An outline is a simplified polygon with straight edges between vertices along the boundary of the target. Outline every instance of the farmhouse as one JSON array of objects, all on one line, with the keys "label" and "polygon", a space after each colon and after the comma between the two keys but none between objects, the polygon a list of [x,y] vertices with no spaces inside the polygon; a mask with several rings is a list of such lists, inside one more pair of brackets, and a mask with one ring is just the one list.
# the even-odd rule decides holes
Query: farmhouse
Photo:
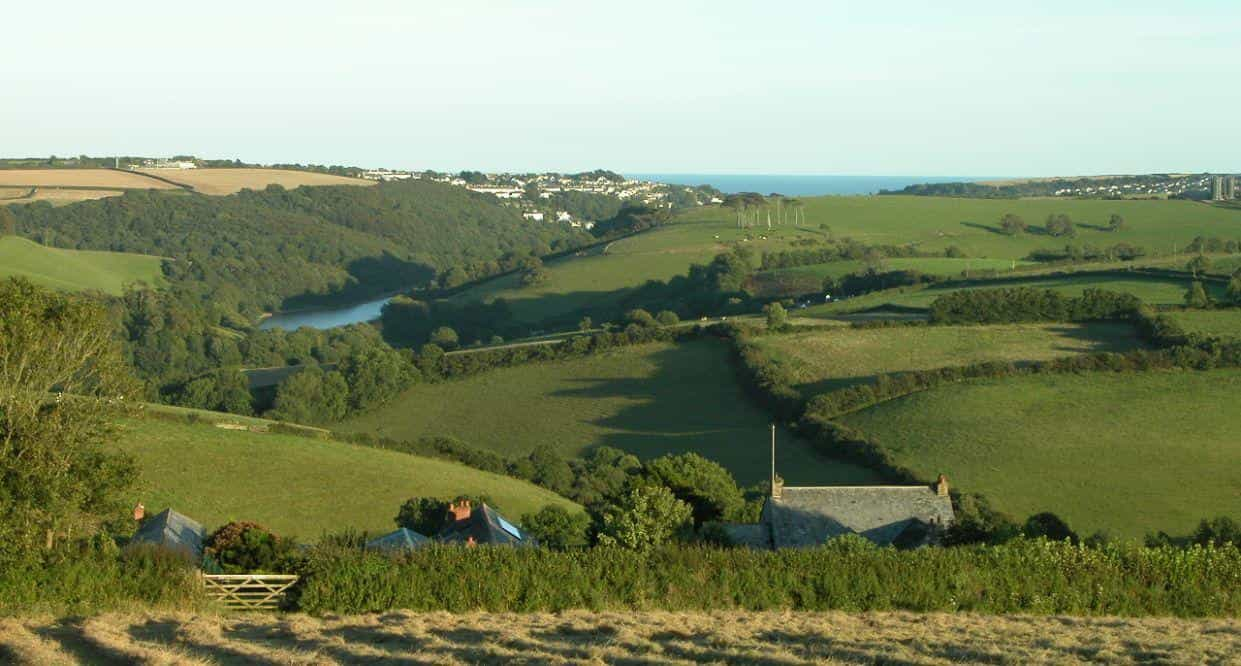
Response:
[{"label": "farmhouse", "polygon": [[516,546],[535,545],[535,543],[518,528],[485,503],[476,508],[472,507],[471,500],[464,499],[450,504],[445,524],[438,536],[439,540],[444,543],[457,543],[469,546],[482,545],[507,545]]},{"label": "farmhouse", "polygon": [[[205,532],[201,524],[169,508],[156,515],[144,520],[130,541],[130,545],[148,544],[161,547],[187,555],[194,562],[200,561],[202,555]],[[143,510],[140,505],[135,511],[135,519],[143,520]]]},{"label": "farmhouse", "polygon": [[946,478],[941,475],[934,486],[854,486],[786,487],[778,479],[772,486],[773,491],[763,507],[759,523],[725,527],[735,542],[753,547],[773,549],[821,545],[833,537],[854,533],[880,545],[911,547],[934,543],[940,531],[953,522],[954,516]]}]

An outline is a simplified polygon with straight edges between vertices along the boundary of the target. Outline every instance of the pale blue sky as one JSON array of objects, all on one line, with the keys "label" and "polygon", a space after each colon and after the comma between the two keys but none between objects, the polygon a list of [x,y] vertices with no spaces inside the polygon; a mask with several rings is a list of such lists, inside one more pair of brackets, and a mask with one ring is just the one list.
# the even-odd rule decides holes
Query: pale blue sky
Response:
[{"label": "pale blue sky", "polygon": [[420,2],[226,2],[20,2],[4,8],[0,51],[0,155],[193,153],[200,156],[414,168],[567,171],[601,167],[633,172],[1035,175],[1241,169],[1241,2],[897,2]]}]

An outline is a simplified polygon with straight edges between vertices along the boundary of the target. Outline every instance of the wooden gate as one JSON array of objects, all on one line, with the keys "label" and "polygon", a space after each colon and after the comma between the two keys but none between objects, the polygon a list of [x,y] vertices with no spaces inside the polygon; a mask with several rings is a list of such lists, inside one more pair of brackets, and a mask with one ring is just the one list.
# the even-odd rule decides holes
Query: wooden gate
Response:
[{"label": "wooden gate", "polygon": [[297,582],[299,576],[279,574],[203,574],[202,578],[207,596],[223,604],[226,608],[245,610],[273,610],[279,607],[288,589]]}]

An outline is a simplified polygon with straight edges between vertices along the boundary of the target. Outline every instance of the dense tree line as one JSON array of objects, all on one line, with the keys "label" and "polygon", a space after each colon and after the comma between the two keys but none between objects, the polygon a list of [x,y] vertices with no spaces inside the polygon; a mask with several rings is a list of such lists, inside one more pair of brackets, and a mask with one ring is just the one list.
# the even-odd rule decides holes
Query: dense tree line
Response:
[{"label": "dense tree line", "polygon": [[940,296],[931,304],[930,315],[932,321],[938,323],[1013,323],[1043,321],[1079,321],[1129,318],[1136,313],[1141,303],[1137,297],[1127,294],[1092,288],[1085,289],[1080,296],[1070,297],[1053,290],[1024,287],[990,289],[963,289]]}]

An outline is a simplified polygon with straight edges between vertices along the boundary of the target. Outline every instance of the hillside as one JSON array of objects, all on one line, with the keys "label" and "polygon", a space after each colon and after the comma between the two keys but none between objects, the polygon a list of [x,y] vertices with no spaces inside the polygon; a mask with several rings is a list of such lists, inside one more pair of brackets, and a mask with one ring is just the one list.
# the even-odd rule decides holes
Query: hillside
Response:
[{"label": "hillside", "polygon": [[1166,313],[1187,331],[1213,336],[1218,336],[1228,338],[1241,338],[1241,310],[1235,309],[1222,309],[1218,310],[1188,310]]},{"label": "hillside", "polygon": [[1131,326],[1121,324],[1097,323],[1084,325],[1064,324],[1031,324],[1023,325],[904,327],[864,329],[832,328],[788,335],[757,338],[757,344],[792,372],[797,387],[807,397],[852,385],[871,381],[877,374],[965,365],[986,361],[1018,362],[1042,360],[1096,351],[1124,351],[1140,345]]},{"label": "hillside", "polygon": [[374,186],[376,181],[365,180],[309,171],[251,168],[200,168],[196,169],[138,169],[137,172],[164,179],[190,187],[196,192],[209,195],[223,195],[232,194],[246,188],[258,190],[273,184],[292,189],[301,186],[324,186],[337,185]]},{"label": "hillside", "polygon": [[177,186],[139,173],[109,169],[90,168],[86,169],[0,169],[0,187],[59,187],[63,188],[165,190],[177,189]]},{"label": "hillside", "polygon": [[896,461],[928,479],[944,471],[958,488],[986,494],[998,508],[1020,518],[1042,511],[1053,511],[1084,535],[1101,529],[1117,537],[1137,537],[1158,530],[1182,534],[1204,517],[1241,514],[1241,413],[1234,406],[1241,387],[1241,370],[1032,376],[952,385],[894,400],[845,417],[841,421],[868,434],[893,453]]},{"label": "hillside", "polygon": [[427,283],[439,271],[457,265],[494,261],[507,252],[525,254],[582,239],[580,234],[562,225],[531,224],[489,196],[438,183],[417,181],[364,187],[307,187],[243,192],[218,198],[169,193],[128,192],[123,196],[56,208],[39,204],[13,207],[21,234],[44,243],[71,249],[102,249],[167,256],[178,260],[173,282],[190,283],[219,306],[233,302],[250,316],[308,301],[360,298]]},{"label": "hillside", "polygon": [[[449,435],[508,456],[523,455],[540,446],[548,445],[566,456],[577,456],[601,445],[620,448],[646,459],[669,453],[695,451],[726,466],[744,485],[766,479],[769,462],[769,417],[751,403],[736,382],[724,343],[702,341],[678,345],[650,344],[572,360],[534,364],[496,370],[462,380],[414,387],[385,407],[339,424],[340,429],[408,439],[426,435]],[[780,471],[791,484],[870,483],[877,477],[866,469],[831,461],[813,452],[807,444],[781,432],[778,457]]]},{"label": "hillside", "polygon": [[231,520],[252,520],[283,534],[313,540],[325,533],[354,529],[376,532],[394,529],[392,520],[402,502],[412,496],[454,497],[459,494],[486,494],[513,520],[550,503],[572,508],[570,501],[528,483],[513,478],[491,474],[451,462],[313,438],[223,429],[209,425],[191,425],[162,420],[126,420],[113,448],[133,455],[141,471],[133,494],[154,512],[169,505],[212,528]]},{"label": "hillside", "polygon": [[24,277],[37,284],[64,291],[82,291],[95,290],[114,295],[120,294],[125,285],[142,282],[152,286],[162,284],[162,259],[158,257],[114,252],[68,250],[46,247],[22,237],[0,237],[0,278],[15,276]]}]

